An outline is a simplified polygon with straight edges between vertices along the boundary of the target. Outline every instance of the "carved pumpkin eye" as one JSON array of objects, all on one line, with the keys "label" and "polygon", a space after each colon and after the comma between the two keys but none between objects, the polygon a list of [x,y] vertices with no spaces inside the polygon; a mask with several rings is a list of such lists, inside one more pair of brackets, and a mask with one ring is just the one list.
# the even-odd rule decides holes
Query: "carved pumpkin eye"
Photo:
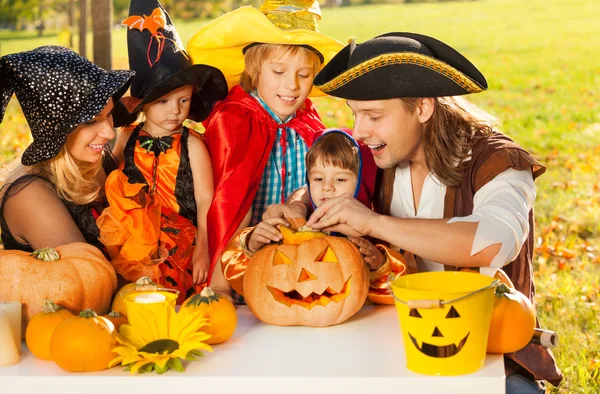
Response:
[{"label": "carved pumpkin eye", "polygon": [[316,259],[317,262],[327,262],[338,263],[338,260],[333,251],[330,247],[327,247]]},{"label": "carved pumpkin eye", "polygon": [[451,306],[451,307],[446,316],[446,318],[460,318],[460,316],[459,314],[454,307],[455,306]]},{"label": "carved pumpkin eye", "polygon": [[293,265],[294,263],[290,258],[280,251],[276,249],[273,259],[273,266],[285,264],[286,265]]},{"label": "carved pumpkin eye", "polygon": [[411,308],[409,312],[409,316],[413,317],[422,318],[422,317],[416,308]]}]

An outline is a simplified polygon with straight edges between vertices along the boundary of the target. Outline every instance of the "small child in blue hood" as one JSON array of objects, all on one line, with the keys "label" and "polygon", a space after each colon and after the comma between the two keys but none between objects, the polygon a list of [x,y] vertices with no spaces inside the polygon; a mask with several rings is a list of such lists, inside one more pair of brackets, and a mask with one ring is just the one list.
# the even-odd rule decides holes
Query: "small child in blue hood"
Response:
[{"label": "small child in blue hood", "polygon": [[[362,169],[362,163],[361,154],[358,143],[347,133],[338,129],[333,129],[322,134],[314,143],[306,155],[306,164],[309,193],[313,206],[317,207],[326,200],[346,193],[357,197],[359,192]],[[279,242],[282,238],[278,226],[288,224],[283,218],[270,218],[259,223],[250,235],[247,242],[248,249],[253,252],[272,242]],[[359,237],[349,237],[349,240],[357,246],[372,270],[379,268],[385,262],[385,256],[369,240]]]}]

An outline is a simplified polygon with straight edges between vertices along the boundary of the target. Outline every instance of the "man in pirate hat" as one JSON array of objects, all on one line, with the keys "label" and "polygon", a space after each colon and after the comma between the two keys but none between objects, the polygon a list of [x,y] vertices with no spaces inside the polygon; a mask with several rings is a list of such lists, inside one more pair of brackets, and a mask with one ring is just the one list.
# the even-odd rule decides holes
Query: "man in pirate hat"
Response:
[{"label": "man in pirate hat", "polygon": [[[307,224],[315,229],[337,231],[350,235],[369,235],[415,255],[414,271],[454,270],[458,267],[473,267],[492,277],[498,269],[503,269],[518,289],[533,301],[534,287],[532,274],[534,179],[543,174],[546,169],[526,151],[501,132],[495,118],[460,96],[485,90],[488,86],[485,78],[471,62],[451,47],[431,37],[410,33],[388,33],[359,44],[350,43],[315,77],[315,86],[328,94],[345,99],[355,115],[354,137],[369,146],[379,169],[375,213],[348,196],[328,200],[315,210]],[[507,392],[514,392],[513,384],[525,381],[531,390],[538,388],[533,380],[546,380],[558,385],[563,377],[548,349],[531,344],[520,351],[506,355],[507,377]],[[392,270],[385,265],[378,271],[384,277]]]},{"label": "man in pirate hat", "polygon": [[[158,1],[144,0],[131,0],[129,17],[122,23],[128,27],[128,51],[130,68],[136,72],[131,88],[131,96],[123,99],[131,115],[144,114],[144,121],[120,130],[114,151],[120,162],[120,170],[113,172],[106,181],[106,192],[110,205],[98,220],[101,239],[111,253],[113,265],[118,273],[129,281],[135,281],[141,276],[149,276],[160,284],[179,291],[178,304],[200,290],[208,280],[210,263],[206,238],[208,233],[206,215],[213,196],[212,166],[208,152],[201,136],[183,125],[186,118],[199,122],[206,118],[217,101],[224,99],[227,93],[226,79],[219,70],[209,65],[192,63],[169,16]],[[223,278],[222,283],[212,287],[229,295],[229,287]]]},{"label": "man in pirate hat", "polygon": [[321,17],[318,2],[311,0],[266,0],[260,8],[242,7],[220,17],[198,30],[186,45],[194,63],[210,64],[222,70],[230,88],[229,96],[217,105],[211,115],[205,122],[206,131],[205,136],[214,166],[215,198],[208,214],[208,220],[215,230],[208,234],[213,266],[221,261],[226,277],[237,292],[242,293],[242,273],[250,253],[241,253],[239,236],[231,243],[232,250],[224,253],[227,244],[239,229],[261,222],[264,210],[271,204],[284,202],[293,191],[304,185],[306,172],[304,157],[319,130],[324,128],[316,109],[307,97],[324,94],[313,88],[312,81],[317,72],[343,47],[341,43],[319,32],[317,26]]}]

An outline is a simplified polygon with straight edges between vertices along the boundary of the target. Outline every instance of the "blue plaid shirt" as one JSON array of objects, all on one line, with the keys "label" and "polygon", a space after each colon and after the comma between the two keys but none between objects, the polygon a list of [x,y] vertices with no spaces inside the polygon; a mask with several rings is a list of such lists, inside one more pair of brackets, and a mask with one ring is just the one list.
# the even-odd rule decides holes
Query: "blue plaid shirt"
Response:
[{"label": "blue plaid shirt", "polygon": [[[306,184],[306,173],[305,158],[308,148],[301,136],[293,128],[283,127],[278,128],[275,140],[254,200],[252,206],[253,213],[250,225],[253,226],[262,221],[262,216],[268,205],[282,203],[295,190]],[[251,94],[279,125],[283,125],[295,117],[295,113],[283,122],[256,93]],[[282,170],[286,171],[282,178]]]}]

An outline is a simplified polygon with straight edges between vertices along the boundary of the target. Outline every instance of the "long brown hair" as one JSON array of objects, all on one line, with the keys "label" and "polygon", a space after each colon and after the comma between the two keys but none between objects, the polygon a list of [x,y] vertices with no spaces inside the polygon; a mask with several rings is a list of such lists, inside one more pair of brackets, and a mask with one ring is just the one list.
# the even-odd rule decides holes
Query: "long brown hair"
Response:
[{"label": "long brown hair", "polygon": [[[453,187],[461,184],[464,174],[464,167],[474,145],[478,141],[483,138],[487,138],[493,130],[499,130],[499,122],[496,117],[481,109],[474,104],[460,96],[434,98],[434,112],[425,126],[425,130],[423,138],[426,163],[430,171],[443,183],[447,186]],[[414,112],[418,104],[418,98],[402,98],[401,100],[409,111]]]}]

